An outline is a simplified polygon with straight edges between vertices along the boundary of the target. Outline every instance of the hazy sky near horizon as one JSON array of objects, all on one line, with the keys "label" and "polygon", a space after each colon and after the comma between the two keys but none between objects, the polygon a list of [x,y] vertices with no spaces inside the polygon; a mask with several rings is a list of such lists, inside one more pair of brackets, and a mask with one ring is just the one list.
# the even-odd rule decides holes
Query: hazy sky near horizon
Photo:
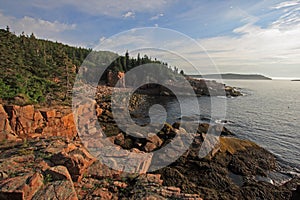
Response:
[{"label": "hazy sky near horizon", "polygon": [[[114,35],[127,30],[145,27],[159,27],[174,30],[184,34],[198,42],[206,51],[216,65],[220,72],[251,73],[258,73],[273,77],[300,77],[300,0],[281,1],[257,0],[246,1],[226,0],[159,0],[146,1],[136,0],[90,0],[86,1],[72,0],[59,1],[55,0],[0,0],[0,28],[4,28],[8,25],[12,31],[19,35],[23,31],[28,35],[33,33],[38,37],[78,46],[93,48],[97,44]],[[199,50],[175,41],[170,46],[175,45],[179,55],[183,52],[190,55],[190,59],[198,66],[205,65],[201,58]],[[147,42],[163,42],[161,37],[158,36]],[[145,41],[133,40],[131,41],[145,43]],[[203,70],[203,73],[211,73],[208,71]],[[123,42],[128,43],[128,38]]]}]

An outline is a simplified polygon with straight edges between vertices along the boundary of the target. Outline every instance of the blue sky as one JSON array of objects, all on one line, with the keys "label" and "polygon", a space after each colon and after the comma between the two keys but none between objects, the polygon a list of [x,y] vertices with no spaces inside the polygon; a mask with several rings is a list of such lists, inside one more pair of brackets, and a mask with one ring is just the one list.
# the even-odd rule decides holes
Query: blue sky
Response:
[{"label": "blue sky", "polygon": [[[154,0],[150,1],[132,0],[88,0],[84,1],[72,0],[59,1],[55,0],[19,0],[9,1],[0,0],[0,27],[5,28],[7,24],[15,33],[19,34],[23,31],[27,34],[33,33],[38,37],[58,41],[76,46],[93,47],[103,40],[121,32],[136,28],[149,27],[159,27],[174,30],[184,34],[198,42],[208,53],[220,72],[254,73],[258,73],[273,77],[300,77],[300,0],[280,1],[261,1],[252,0],[244,1],[222,0]],[[181,44],[175,48],[178,54],[187,55],[194,65],[200,68],[208,65],[203,60],[197,49]],[[162,38],[158,36],[154,40],[162,42]],[[203,69],[203,73],[210,73],[211,71]]]}]

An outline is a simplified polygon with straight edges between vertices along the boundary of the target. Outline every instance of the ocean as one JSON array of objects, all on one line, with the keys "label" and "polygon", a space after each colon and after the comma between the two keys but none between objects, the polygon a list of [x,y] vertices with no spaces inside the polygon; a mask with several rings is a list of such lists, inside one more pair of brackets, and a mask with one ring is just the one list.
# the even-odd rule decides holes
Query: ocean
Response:
[{"label": "ocean", "polygon": [[[245,95],[238,97],[226,98],[226,115],[219,118],[218,116],[211,120],[211,102],[224,101],[224,97],[198,97],[199,103],[200,113],[196,113],[189,98],[185,98],[182,105],[188,110],[189,120],[198,119],[203,122],[215,122],[224,123],[224,126],[234,133],[238,138],[251,140],[273,153],[282,164],[292,167],[295,171],[300,172],[300,82],[295,82],[284,80],[223,80],[228,85],[236,87]],[[180,117],[180,111],[178,103],[176,99],[168,98],[157,98],[154,103],[163,104],[168,114],[167,122],[171,123]],[[151,118],[159,122],[164,115],[159,116],[161,112],[152,112],[158,115]]]},{"label": "ocean", "polygon": [[225,80],[225,83],[232,86],[239,87],[245,96],[234,98],[229,98],[227,101],[227,108],[226,117],[229,123],[225,125],[239,137],[244,139],[248,139],[255,142],[276,155],[279,160],[299,169],[300,165],[300,82],[295,82],[284,80],[261,81],[251,80]]}]

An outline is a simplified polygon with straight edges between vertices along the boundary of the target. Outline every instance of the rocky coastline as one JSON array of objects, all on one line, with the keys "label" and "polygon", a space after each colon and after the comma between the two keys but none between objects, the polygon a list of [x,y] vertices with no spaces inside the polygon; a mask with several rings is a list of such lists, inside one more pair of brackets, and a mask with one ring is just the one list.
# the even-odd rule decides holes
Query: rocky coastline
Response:
[{"label": "rocky coastline", "polygon": [[[178,134],[189,134],[188,126],[182,129],[180,122],[172,124],[165,124],[158,134],[150,134],[144,138],[133,137],[120,130],[114,121],[109,98],[101,93],[109,93],[108,88],[102,88],[98,96],[99,100],[84,103],[77,108],[79,115],[83,118],[91,118],[96,115],[103,132],[92,128],[98,121],[91,121],[87,124],[81,124],[82,130],[86,135],[79,135],[75,123],[81,123],[81,118],[76,121],[70,107],[44,108],[37,108],[32,105],[21,106],[13,105],[0,105],[0,199],[200,199],[299,199],[300,176],[290,175],[288,181],[284,183],[277,183],[272,178],[272,174],[282,174],[281,170],[274,155],[250,141],[237,139],[226,127],[216,125],[210,128],[220,131],[221,136],[217,138],[219,142],[205,158],[198,158],[198,152],[206,137],[210,125],[203,123],[198,126],[196,135],[187,151],[173,163],[161,169],[146,173],[152,162],[151,156],[139,161],[142,168],[133,169],[132,173],[111,169],[102,163],[86,149],[87,145],[102,149],[108,143],[115,144],[115,149],[111,153],[116,158],[129,156],[120,150],[142,154],[150,154],[166,145]],[[89,140],[86,145],[81,138],[92,134],[96,135],[98,140]],[[132,103],[132,109],[136,109],[141,98],[137,97]]]},{"label": "rocky coastline", "polygon": [[222,96],[233,97],[242,96],[242,94],[237,88],[225,85],[214,80],[197,79],[187,76],[186,79],[190,84],[190,85],[195,93],[191,94],[190,94],[186,92],[190,90],[183,87],[177,87],[171,82],[165,85],[167,86],[167,87],[151,84],[144,87],[141,87],[137,92],[137,93],[155,96],[176,96],[167,88],[171,88],[179,92],[175,95],[187,96],[196,95],[197,97],[206,96]]}]

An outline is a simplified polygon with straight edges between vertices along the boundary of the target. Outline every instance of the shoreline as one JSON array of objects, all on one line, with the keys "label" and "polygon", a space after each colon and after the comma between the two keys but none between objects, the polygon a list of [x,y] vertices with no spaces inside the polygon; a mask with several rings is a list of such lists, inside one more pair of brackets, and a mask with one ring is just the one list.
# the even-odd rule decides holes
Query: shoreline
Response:
[{"label": "shoreline", "polygon": [[[147,173],[146,178],[143,174],[147,171],[147,167],[140,171],[134,171],[142,174],[133,179],[142,181],[135,185],[130,178],[124,180],[122,176],[130,176],[104,167],[104,166],[85,150],[75,132],[69,130],[76,128],[72,121],[72,113],[63,113],[59,110],[47,109],[36,110],[33,106],[5,106],[0,111],[6,122],[11,125],[10,130],[21,126],[13,120],[16,112],[18,114],[22,129],[12,135],[19,135],[20,139],[10,138],[13,142],[2,143],[0,147],[2,154],[8,156],[2,157],[3,165],[9,165],[16,157],[4,152],[11,151],[19,152],[16,154],[26,160],[33,156],[35,160],[39,158],[41,162],[51,161],[52,165],[44,164],[42,169],[32,163],[29,168],[31,172],[40,169],[43,173],[35,176],[46,178],[50,174],[58,174],[57,168],[65,169],[71,178],[63,180],[73,188],[73,195],[80,199],[87,198],[92,194],[96,195],[97,188],[82,189],[95,182],[101,181],[108,178],[113,180],[107,186],[103,186],[99,195],[105,195],[130,197],[134,199],[144,195],[153,190],[142,183],[146,180],[154,183],[151,177],[156,177],[159,184],[156,188],[166,192],[156,194],[166,198],[172,196],[177,198],[189,196],[195,198],[211,199],[220,198],[220,194],[230,197],[244,198],[244,195],[255,197],[275,197],[285,199],[294,195],[296,191],[292,192],[300,183],[300,177],[290,175],[290,181],[280,185],[276,185],[276,180],[270,177],[269,171],[272,171],[280,177],[282,176],[276,159],[274,155],[250,141],[237,139],[226,128],[215,126],[223,135],[220,139],[220,144],[212,148],[213,150],[204,158],[198,158],[199,149],[205,138],[209,125],[204,123],[200,124],[192,145],[189,150],[170,166],[161,169],[152,173]],[[173,137],[177,134],[185,134],[179,123],[171,125],[166,124],[160,133],[141,140],[123,133],[116,127],[111,114],[110,102],[106,101],[101,104],[92,104],[88,103],[80,108],[82,115],[89,118],[89,113],[95,108],[97,117],[101,121],[101,125],[109,136],[106,141],[113,142],[118,147],[143,154],[154,152],[168,143],[168,137]],[[23,180],[31,174],[21,169],[19,165],[11,165],[9,173],[6,168],[2,168],[1,174],[7,174],[0,181],[0,196],[17,193],[13,189],[9,191],[3,189],[5,184],[9,189],[7,181]],[[86,153],[79,153],[84,156],[82,161],[84,165],[71,166],[58,160],[59,153],[50,149],[46,151],[36,147],[41,142],[49,147],[54,145],[60,151],[65,151],[63,160],[74,160],[73,150]],[[34,196],[42,195],[41,190],[46,192],[50,186],[59,181],[54,179],[37,187]],[[89,141],[89,145],[97,147],[105,144],[104,139],[103,142]],[[145,193],[131,194],[130,191],[134,191],[139,187],[143,187]],[[226,185],[230,188],[229,193],[221,189]],[[42,133],[38,133],[39,126],[43,127]],[[25,124],[31,124],[38,127],[29,127]],[[107,175],[93,175],[104,173],[104,168]],[[74,167],[80,171],[74,174]],[[111,191],[111,187],[119,188]],[[31,130],[32,134],[25,131]],[[6,131],[10,128],[6,125]],[[46,155],[41,157],[35,155]],[[10,174],[17,174],[12,177]],[[22,193],[25,195],[26,189]],[[198,182],[196,186],[194,181]]]},{"label": "shoreline", "polygon": [[[214,80],[201,79],[197,79],[193,78],[187,76],[186,78],[194,92],[194,93],[191,94],[187,92],[191,89],[189,88],[176,87],[175,84],[169,83],[171,84],[165,84],[169,87],[168,88],[172,88],[172,90],[167,89],[167,88],[154,85],[149,84],[145,87],[140,88],[137,92],[137,93],[144,94],[152,96],[195,96],[199,97],[204,96],[221,96],[234,97],[243,96],[243,95],[236,87],[232,87],[218,82]],[[178,93],[174,94],[172,93],[174,92],[171,91],[176,91]]]}]

